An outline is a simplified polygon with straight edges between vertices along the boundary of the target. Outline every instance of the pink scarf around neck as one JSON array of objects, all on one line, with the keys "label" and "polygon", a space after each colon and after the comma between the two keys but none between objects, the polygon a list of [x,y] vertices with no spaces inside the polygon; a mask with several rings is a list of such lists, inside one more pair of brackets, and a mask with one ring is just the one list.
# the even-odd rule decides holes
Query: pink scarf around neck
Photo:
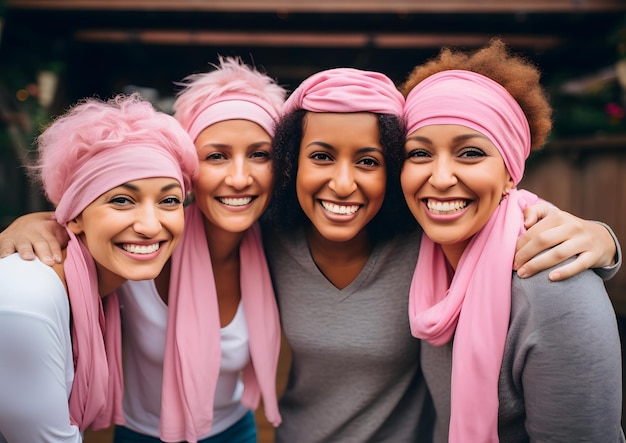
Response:
[{"label": "pink scarf around neck", "polygon": [[[69,400],[70,420],[82,431],[90,427],[94,430],[108,428],[112,421],[118,424],[123,424],[122,397],[121,332],[119,305],[116,293],[110,294],[102,300],[98,292],[98,280],[94,261],[86,246],[68,229],[70,239],[64,264],[64,269],[70,301],[72,321],[72,342],[75,374]],[[103,310],[103,301],[106,310],[106,316]]]},{"label": "pink scarf around neck", "polygon": [[[193,202],[185,211],[185,230],[180,243],[173,254],[170,281],[168,322],[166,340],[160,427],[161,440],[174,442],[183,440],[193,442],[208,434],[212,425],[215,388],[220,369],[221,350],[220,337],[220,323],[216,290],[209,251],[204,230],[203,214]],[[278,410],[275,381],[280,347],[280,326],[277,305],[262,244],[262,240],[259,226],[255,224],[245,235],[240,247],[241,285],[242,299],[249,335],[251,362],[243,371],[244,390],[242,402],[247,408],[256,409],[262,394],[267,420],[275,426],[280,425],[281,418]]]},{"label": "pink scarf around neck", "polygon": [[535,195],[525,190],[512,189],[508,197],[503,200],[482,230],[476,234],[465,249],[450,283],[449,266],[440,246],[434,243],[424,234],[422,240],[416,269],[411,286],[409,302],[409,317],[412,334],[436,346],[441,346],[454,339],[452,362],[450,442],[498,442],[498,386],[500,370],[509,321],[511,301],[511,274],[517,240],[524,230],[522,209],[540,200]]}]

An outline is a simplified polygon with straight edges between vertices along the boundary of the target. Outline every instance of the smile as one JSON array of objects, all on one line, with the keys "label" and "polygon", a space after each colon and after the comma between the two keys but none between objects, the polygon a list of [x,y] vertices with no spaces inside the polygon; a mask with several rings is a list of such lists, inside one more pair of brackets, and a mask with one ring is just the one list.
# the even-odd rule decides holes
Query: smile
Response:
[{"label": "smile", "polygon": [[250,203],[253,199],[252,197],[248,197],[228,198],[223,198],[221,197],[217,199],[223,204],[230,206],[244,206]]},{"label": "smile", "polygon": [[467,200],[446,201],[446,202],[426,200],[426,204],[430,212],[434,214],[441,215],[452,214],[461,210],[465,208],[469,204]]},{"label": "smile", "polygon": [[160,243],[156,243],[151,245],[122,244],[122,249],[130,253],[137,254],[150,254],[156,252],[160,247]]},{"label": "smile", "polygon": [[359,210],[360,206],[358,205],[339,205],[325,201],[321,201],[321,205],[322,205],[324,209],[334,214],[343,215],[350,215],[355,213]]}]

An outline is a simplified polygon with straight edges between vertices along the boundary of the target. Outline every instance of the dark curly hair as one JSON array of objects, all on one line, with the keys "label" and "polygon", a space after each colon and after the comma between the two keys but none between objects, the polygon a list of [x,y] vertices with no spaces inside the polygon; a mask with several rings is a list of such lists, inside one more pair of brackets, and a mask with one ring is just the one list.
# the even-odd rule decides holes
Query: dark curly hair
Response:
[{"label": "dark curly hair", "polygon": [[[263,219],[271,228],[281,231],[291,231],[307,225],[311,223],[301,208],[296,193],[296,178],[298,166],[298,160],[307,111],[300,109],[286,115],[278,122],[273,140],[273,168],[275,184],[270,205]],[[418,226],[409,212],[400,187],[400,172],[404,159],[405,127],[403,121],[395,115],[377,113],[381,144],[383,148],[386,165],[386,192],[382,207],[368,225],[368,230],[373,239],[389,238],[401,232],[406,232]]]},{"label": "dark curly hair", "polygon": [[529,123],[531,138],[531,150],[536,150],[543,146],[552,128],[552,109],[547,98],[547,94],[540,83],[541,72],[532,62],[519,55],[513,54],[503,41],[498,38],[493,38],[486,46],[473,52],[467,52],[446,48],[442,49],[437,57],[415,67],[406,80],[399,88],[402,94],[406,97],[417,84],[426,78],[436,73],[447,70],[463,70],[475,72],[485,76],[495,81],[504,87],[518,103],[522,109]]}]

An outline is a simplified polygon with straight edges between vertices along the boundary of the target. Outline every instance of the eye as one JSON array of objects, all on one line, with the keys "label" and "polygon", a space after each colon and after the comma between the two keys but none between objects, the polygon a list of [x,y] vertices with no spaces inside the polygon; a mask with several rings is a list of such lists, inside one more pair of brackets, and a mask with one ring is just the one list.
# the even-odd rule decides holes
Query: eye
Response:
[{"label": "eye", "polygon": [[261,151],[256,151],[250,156],[254,159],[263,160],[272,158],[269,152],[264,150],[259,150]]},{"label": "eye", "polygon": [[182,199],[176,196],[165,197],[161,202],[161,203],[167,206],[177,207],[178,206],[182,204]]},{"label": "eye", "polygon": [[418,160],[426,159],[431,157],[430,153],[427,150],[419,148],[421,149],[414,149],[410,150],[407,154],[407,159],[411,159]]},{"label": "eye", "polygon": [[224,154],[220,152],[212,152],[205,157],[205,160],[217,161],[222,160],[226,158]]},{"label": "eye", "polygon": [[327,153],[323,152],[314,152],[308,157],[312,159],[312,160],[323,161],[329,161],[333,159]]},{"label": "eye", "polygon": [[468,148],[463,148],[459,154],[460,159],[461,158],[470,159],[475,159],[485,157],[485,153],[482,149],[475,147],[466,147]]},{"label": "eye", "polygon": [[133,203],[133,201],[130,197],[126,196],[117,195],[110,198],[109,203],[120,206],[127,206]]},{"label": "eye", "polygon": [[375,158],[371,157],[367,157],[358,161],[357,164],[371,167],[380,166],[381,163]]}]

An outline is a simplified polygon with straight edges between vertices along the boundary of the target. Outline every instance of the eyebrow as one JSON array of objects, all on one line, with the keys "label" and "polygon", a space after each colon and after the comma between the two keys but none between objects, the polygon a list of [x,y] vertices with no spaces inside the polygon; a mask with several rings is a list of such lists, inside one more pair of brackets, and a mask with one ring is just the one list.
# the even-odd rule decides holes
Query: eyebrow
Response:
[{"label": "eyebrow", "polygon": [[[490,139],[484,135],[480,133],[473,133],[469,134],[464,134],[453,138],[453,142],[460,142],[474,138],[480,138],[485,140],[490,141]],[[411,140],[418,141],[429,144],[432,144],[432,142],[429,138],[417,135],[407,137],[407,141]]]},{"label": "eyebrow", "polygon": [[[225,143],[210,142],[201,146],[200,149],[205,148],[210,148],[210,147],[218,149],[233,149],[233,145]],[[270,141],[263,140],[254,142],[248,144],[248,147],[258,148],[256,147],[271,145]]]},{"label": "eyebrow", "polygon": [[[163,192],[168,191],[174,188],[182,188],[179,182],[178,181],[174,181],[169,184],[162,187],[161,190]],[[123,187],[132,191],[136,191],[136,192],[140,190],[139,187],[129,183],[124,183],[118,186]]]},{"label": "eyebrow", "polygon": [[[312,146],[320,146],[335,152],[339,150],[331,145],[327,143],[319,141],[314,141],[307,144],[304,148],[308,148]],[[384,155],[383,150],[379,148],[366,146],[358,149],[357,152],[360,153],[364,153],[375,152]]]}]

